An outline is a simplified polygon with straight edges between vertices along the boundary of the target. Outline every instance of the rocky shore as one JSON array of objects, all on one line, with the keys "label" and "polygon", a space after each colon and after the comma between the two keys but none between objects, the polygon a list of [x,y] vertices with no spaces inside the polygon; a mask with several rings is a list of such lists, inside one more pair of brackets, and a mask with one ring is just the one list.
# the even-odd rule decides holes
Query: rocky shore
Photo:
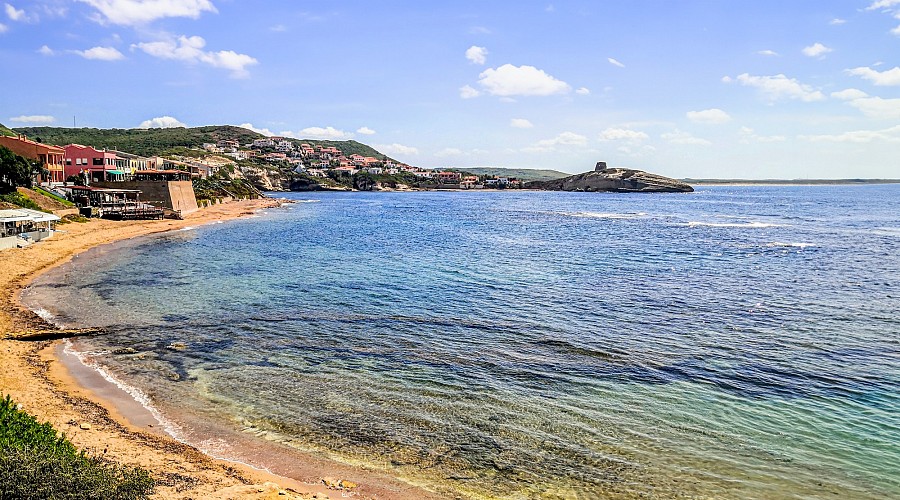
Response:
[{"label": "rocky shore", "polygon": [[693,187],[681,181],[663,176],[633,169],[617,168],[608,168],[605,162],[598,162],[594,171],[587,172],[549,181],[537,181],[529,183],[525,187],[532,189],[556,191],[609,192],[673,193],[684,192],[693,192]]}]

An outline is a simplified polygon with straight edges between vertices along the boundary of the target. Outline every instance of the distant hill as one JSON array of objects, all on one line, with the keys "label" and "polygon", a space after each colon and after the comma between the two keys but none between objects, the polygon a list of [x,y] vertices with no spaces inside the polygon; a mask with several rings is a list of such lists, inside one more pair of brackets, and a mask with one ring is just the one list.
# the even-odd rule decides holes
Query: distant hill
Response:
[{"label": "distant hill", "polygon": [[[44,127],[30,127],[16,128],[14,132],[24,133],[30,138],[35,139],[40,138],[42,142],[62,146],[73,143],[100,148],[112,149],[144,156],[160,155],[177,148],[199,148],[205,143],[215,143],[220,140],[237,140],[243,145],[265,136],[258,133],[235,126],[223,125],[187,128],[115,129]],[[332,146],[337,148],[347,155],[354,154],[384,158],[381,153],[367,145],[354,141],[334,141],[298,140],[290,139],[297,144],[304,142],[314,145]]]},{"label": "distant hill", "polygon": [[570,176],[571,174],[561,172],[553,170],[539,169],[512,168],[492,167],[466,167],[459,169],[478,175],[485,175],[503,177],[511,177],[526,181],[544,181],[558,179]]},{"label": "distant hill", "polygon": [[680,179],[688,184],[701,185],[809,185],[832,185],[855,184],[893,184],[900,183],[900,179],[691,179]]},{"label": "distant hill", "polygon": [[14,131],[8,128],[2,124],[0,124],[0,136],[15,136],[16,134]]}]

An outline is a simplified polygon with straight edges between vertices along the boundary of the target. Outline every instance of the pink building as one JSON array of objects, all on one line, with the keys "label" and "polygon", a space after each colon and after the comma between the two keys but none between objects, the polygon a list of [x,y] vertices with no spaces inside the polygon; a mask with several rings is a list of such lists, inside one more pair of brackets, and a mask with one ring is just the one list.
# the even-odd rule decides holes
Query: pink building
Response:
[{"label": "pink building", "polygon": [[83,171],[88,172],[91,179],[100,181],[111,180],[117,175],[124,175],[124,172],[117,170],[116,161],[117,157],[115,153],[103,150],[98,150],[92,147],[75,144],[70,144],[65,147],[65,177],[77,175]]}]

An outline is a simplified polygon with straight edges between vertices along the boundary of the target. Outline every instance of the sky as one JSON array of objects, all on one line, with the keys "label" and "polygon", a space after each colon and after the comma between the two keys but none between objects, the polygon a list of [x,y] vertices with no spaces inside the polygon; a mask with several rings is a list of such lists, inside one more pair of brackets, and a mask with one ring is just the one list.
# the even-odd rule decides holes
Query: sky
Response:
[{"label": "sky", "polygon": [[612,1],[535,1],[270,0],[0,0],[0,122],[10,127],[41,126],[120,128],[238,124],[264,133],[307,139],[358,140],[402,161],[426,168],[489,166],[554,169],[572,173],[591,170],[597,161],[682,178],[900,178],[900,0]]}]

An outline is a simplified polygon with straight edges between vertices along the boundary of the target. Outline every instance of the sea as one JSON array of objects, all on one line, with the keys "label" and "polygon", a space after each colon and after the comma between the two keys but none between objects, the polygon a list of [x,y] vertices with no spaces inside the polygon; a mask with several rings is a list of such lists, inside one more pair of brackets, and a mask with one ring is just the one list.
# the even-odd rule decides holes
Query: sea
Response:
[{"label": "sea", "polygon": [[212,454],[240,460],[242,451],[229,434],[385,473],[439,494],[460,498],[900,498],[900,184],[799,186],[701,186],[691,194],[630,194],[510,191],[428,192],[278,193],[294,202],[241,219],[140,238],[97,248],[40,277],[24,294],[26,304],[63,326],[105,328],[106,334],[68,343],[66,347],[153,411],[171,434]]}]

